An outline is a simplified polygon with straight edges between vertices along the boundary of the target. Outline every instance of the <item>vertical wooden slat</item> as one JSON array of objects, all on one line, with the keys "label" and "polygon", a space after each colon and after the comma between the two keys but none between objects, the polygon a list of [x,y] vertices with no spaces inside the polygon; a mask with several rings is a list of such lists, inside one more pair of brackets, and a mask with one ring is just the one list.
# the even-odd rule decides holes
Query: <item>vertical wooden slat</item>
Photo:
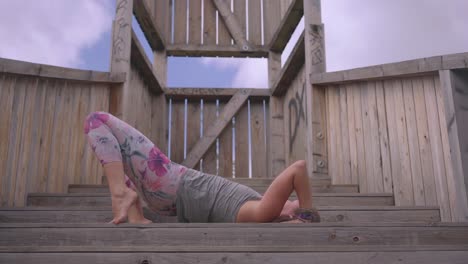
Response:
[{"label": "vertical wooden slat", "polygon": [[203,15],[204,19],[203,25],[204,24],[203,40],[203,44],[208,45],[215,45],[216,43],[216,9],[212,0],[203,0],[204,2],[204,11]]},{"label": "vertical wooden slat", "polygon": [[161,34],[165,39],[167,44],[168,43],[172,43],[171,38],[171,32],[172,28],[171,24],[172,18],[172,7],[173,1],[169,0],[164,1],[156,0],[155,3],[155,8],[154,12],[156,21],[156,23],[161,30],[162,30]]},{"label": "vertical wooden slat", "polygon": [[370,193],[375,192],[374,188],[375,184],[375,178],[373,150],[373,144],[375,144],[375,140],[373,140],[371,132],[370,111],[370,102],[372,99],[369,90],[374,88],[374,84],[371,80],[367,82],[362,84],[361,89],[361,106],[362,112],[363,132],[364,142],[365,158],[366,174],[364,178],[366,182],[366,188],[361,190]]},{"label": "vertical wooden slat", "polygon": [[349,133],[348,122],[349,116],[348,118],[347,103],[347,95],[348,91],[346,90],[346,86],[340,84],[339,91],[339,95],[340,121],[340,125],[341,147],[343,172],[342,179],[343,184],[351,184],[351,161],[350,152]]},{"label": "vertical wooden slat", "polygon": [[331,161],[329,173],[332,178],[333,183],[338,184],[343,184],[343,170],[342,157],[340,149],[341,147],[340,119],[339,92],[339,86],[334,86],[327,89],[328,95],[328,110],[330,123],[329,124],[329,131],[330,135],[328,136],[330,144],[329,156]]},{"label": "vertical wooden slat", "polygon": [[[83,177],[82,182],[85,184],[92,184],[94,180],[96,171],[95,162],[99,160],[90,147],[88,147],[84,160]],[[88,102],[89,100],[89,108],[88,112],[91,113],[99,110],[97,106],[99,99],[96,93],[96,85],[92,83],[91,87]],[[129,113],[128,111],[124,114],[128,117],[124,121],[129,122]],[[131,76],[127,79],[130,81],[132,77]],[[131,93],[127,95],[130,97]]]},{"label": "vertical wooden slat", "polygon": [[[217,16],[218,22],[218,44],[221,45],[231,45],[231,43],[232,39],[228,29],[220,13],[218,12]],[[231,0],[223,0],[230,8],[231,5]],[[237,0],[233,0],[235,1]]]},{"label": "vertical wooden slat", "polygon": [[[217,165],[216,161],[217,157],[216,150],[216,141],[208,150],[203,157],[203,172],[210,174],[217,175]],[[203,124],[204,132],[216,119],[216,101],[208,101],[204,100],[203,107]],[[228,125],[229,129],[231,127]]]},{"label": "vertical wooden slat", "polygon": [[356,133],[356,143],[358,156],[359,190],[364,193],[368,192],[367,174],[366,167],[365,144],[365,140],[363,132],[362,104],[361,97],[361,90],[366,83],[361,83],[354,86],[352,92],[353,96],[354,108],[355,127]]},{"label": "vertical wooden slat", "polygon": [[399,162],[401,165],[401,174],[396,177],[400,177],[401,191],[403,205],[414,205],[414,198],[412,177],[410,155],[407,130],[407,124],[402,87],[402,83],[401,80],[395,80],[393,84],[394,94],[394,109],[389,111],[395,111],[395,115],[397,136],[397,143],[399,146]]},{"label": "vertical wooden slat", "polygon": [[15,190],[16,182],[18,178],[18,162],[21,152],[20,146],[26,142],[21,142],[21,133],[23,125],[23,120],[25,100],[27,88],[28,83],[31,82],[30,78],[25,78],[20,80],[18,78],[14,88],[14,92],[13,105],[12,111],[13,115],[11,119],[10,128],[8,157],[6,174],[9,178],[8,189],[7,191],[8,195],[8,206],[14,206]]},{"label": "vertical wooden slat", "polygon": [[423,78],[414,78],[412,80],[415,108],[417,131],[418,140],[419,144],[419,148],[424,189],[425,205],[432,206],[437,205],[437,197],[434,176],[431,146],[429,138],[428,119],[426,109],[426,102],[424,95]]},{"label": "vertical wooden slat", "polygon": [[194,100],[188,100],[187,113],[187,148],[186,146],[187,153],[191,153],[190,152],[195,144],[200,138],[200,102],[199,98]]},{"label": "vertical wooden slat", "polygon": [[403,94],[405,114],[407,124],[406,128],[408,135],[408,143],[410,156],[411,172],[413,184],[413,190],[415,202],[415,205],[425,205],[423,178],[421,164],[421,160],[420,156],[419,149],[418,133],[416,124],[416,118],[414,108],[414,98],[411,79],[405,79],[402,81],[403,85]]},{"label": "vertical wooden slat", "polygon": [[8,203],[9,186],[8,181],[11,176],[12,175],[7,173],[9,151],[11,127],[12,112],[14,99],[14,94],[16,83],[16,77],[11,75],[2,74],[2,78],[0,92],[0,118],[3,124],[9,124],[7,125],[1,125],[0,128],[0,197],[0,206],[5,207]]},{"label": "vertical wooden slat", "polygon": [[177,163],[181,163],[183,160],[184,138],[184,114],[185,106],[184,101],[180,101],[172,100],[172,112],[171,133],[171,155],[170,159]]},{"label": "vertical wooden slat", "polygon": [[424,90],[424,96],[426,104],[427,115],[429,134],[428,132],[432,158],[432,163],[437,191],[437,200],[440,207],[441,219],[443,221],[451,221],[451,208],[447,183],[446,171],[444,157],[441,134],[441,129],[442,127],[439,118],[434,81],[432,76],[428,77],[425,77],[423,82]]},{"label": "vertical wooden slat", "polygon": [[28,166],[31,160],[31,153],[32,151],[31,146],[33,142],[33,125],[32,127],[33,119],[32,119],[34,112],[34,104],[38,87],[38,78],[31,78],[26,86],[25,103],[22,119],[23,126],[21,131],[18,131],[21,138],[21,143],[18,147],[20,151],[19,159],[18,161],[17,178],[15,187],[14,206],[24,206],[26,199],[26,188],[28,180],[27,178],[28,170]]},{"label": "vertical wooden slat", "polygon": [[264,2],[263,0],[264,16],[264,44],[267,45],[270,43],[274,34],[278,28],[280,24],[281,20],[281,6],[280,2],[283,0],[265,0]]},{"label": "vertical wooden slat", "polygon": [[[88,157],[94,158],[95,154],[93,153],[88,141],[87,137],[85,135],[85,143],[80,150],[79,155],[80,162],[80,166],[78,171],[80,176],[80,178],[79,182],[82,183],[86,183],[87,175],[88,161],[90,158]],[[83,119],[83,123],[85,120],[86,116],[92,112],[94,110],[91,105],[92,96],[91,95],[93,92],[93,86],[91,86],[84,92],[82,101],[83,105],[83,108],[86,113],[85,117]]]},{"label": "vertical wooden slat", "polygon": [[248,109],[246,103],[239,111],[235,118],[235,137],[236,141],[235,152],[235,178],[249,178],[249,157],[248,153],[249,149],[248,138]]},{"label": "vertical wooden slat", "polygon": [[386,111],[386,102],[383,84],[384,83],[380,81],[376,81],[376,98],[377,106],[378,126],[380,146],[380,152],[381,162],[382,168],[383,192],[388,193],[393,193],[393,186],[391,165],[390,156],[390,150],[388,134],[388,127]]},{"label": "vertical wooden slat", "polygon": [[173,7],[175,8],[174,15],[174,44],[186,44],[187,42],[187,37],[186,39],[187,33],[187,0],[172,0],[175,6]]},{"label": "vertical wooden slat", "polygon": [[234,0],[234,14],[241,28],[242,32],[246,33],[246,0]]},{"label": "vertical wooden slat", "polygon": [[262,101],[258,102],[251,102],[251,136],[252,158],[252,178],[267,178],[267,155],[265,141],[265,122],[264,115],[263,102]]},{"label": "vertical wooden slat", "polygon": [[261,13],[261,0],[249,0],[248,3],[248,19],[249,23],[248,28],[249,33],[248,34],[248,39],[250,43],[252,43],[256,45],[261,45],[262,43],[262,35],[261,22],[262,24],[261,18],[262,20]]},{"label": "vertical wooden slat", "polygon": [[[355,84],[346,85],[347,95],[347,104],[348,118],[349,140],[348,138],[349,143],[351,168],[350,172],[351,184],[358,184],[359,182],[358,161],[358,157],[356,141],[356,132],[354,108],[354,98],[353,93],[356,88]],[[329,165],[329,171],[331,169]]]},{"label": "vertical wooden slat", "polygon": [[377,105],[376,96],[376,82],[369,82],[368,89],[368,113],[370,128],[370,135],[369,139],[371,143],[371,156],[373,172],[370,176],[372,178],[373,185],[371,188],[372,192],[381,193],[383,192],[383,174],[382,157],[379,136],[379,130]]},{"label": "vertical wooden slat", "polygon": [[73,182],[79,184],[77,183],[82,183],[81,178],[83,174],[81,170],[81,162],[83,158],[85,151],[88,147],[88,143],[85,135],[83,131],[83,125],[85,121],[86,116],[89,114],[88,111],[87,99],[90,92],[90,87],[88,86],[85,88],[79,89],[78,97],[76,102],[77,112],[77,121],[75,126],[75,130],[77,134],[74,140],[75,157],[76,162],[69,170],[74,177]]},{"label": "vertical wooden slat", "polygon": [[193,44],[197,45],[201,44],[201,29],[202,31],[201,24],[202,19],[201,6],[202,8],[201,1],[203,0],[190,0],[189,11],[189,44]]},{"label": "vertical wooden slat", "polygon": [[[233,165],[234,167],[233,160],[233,141],[232,124],[230,121],[229,123],[221,134],[219,138],[219,175],[222,176],[231,178],[233,175]],[[221,101],[219,104],[219,113],[221,113],[222,109],[225,107],[226,103]],[[235,132],[237,133],[237,127]]]}]

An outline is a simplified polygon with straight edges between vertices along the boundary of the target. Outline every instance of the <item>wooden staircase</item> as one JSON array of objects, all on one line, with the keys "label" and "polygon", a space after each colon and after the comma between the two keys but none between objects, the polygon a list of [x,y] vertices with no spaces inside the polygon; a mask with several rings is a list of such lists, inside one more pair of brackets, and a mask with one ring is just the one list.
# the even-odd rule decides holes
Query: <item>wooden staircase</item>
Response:
[{"label": "wooden staircase", "polygon": [[[328,182],[318,182],[313,185],[315,202],[322,216],[323,222],[318,224],[281,224],[277,223],[259,224],[156,223],[146,226],[125,224],[116,226],[105,223],[111,220],[110,200],[106,185],[69,185],[68,194],[29,194],[26,208],[0,208],[0,263],[209,263],[429,263],[468,263],[468,223],[441,223],[439,209],[435,207],[396,207],[391,194],[360,194],[356,185],[332,185]],[[270,180],[242,180],[236,180],[261,192],[269,185]],[[145,209],[146,216],[156,221],[173,221],[175,219],[160,217]]]}]

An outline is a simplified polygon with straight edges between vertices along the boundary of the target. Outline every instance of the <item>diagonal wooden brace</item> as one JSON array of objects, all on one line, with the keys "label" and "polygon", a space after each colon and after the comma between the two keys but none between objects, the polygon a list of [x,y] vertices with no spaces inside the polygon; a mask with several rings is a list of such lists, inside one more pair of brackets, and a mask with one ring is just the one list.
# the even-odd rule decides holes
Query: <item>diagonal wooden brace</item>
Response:
[{"label": "diagonal wooden brace", "polygon": [[251,93],[251,89],[242,89],[237,92],[229,101],[213,124],[208,128],[206,133],[195,145],[182,163],[185,166],[189,168],[194,168],[199,161],[221,133],[235,115],[248,99]]},{"label": "diagonal wooden brace", "polygon": [[246,33],[242,30],[240,25],[235,16],[231,11],[230,8],[224,0],[212,0],[215,5],[225,23],[225,24],[236,43],[240,46],[242,50],[247,51],[253,50],[250,44],[246,38]]}]

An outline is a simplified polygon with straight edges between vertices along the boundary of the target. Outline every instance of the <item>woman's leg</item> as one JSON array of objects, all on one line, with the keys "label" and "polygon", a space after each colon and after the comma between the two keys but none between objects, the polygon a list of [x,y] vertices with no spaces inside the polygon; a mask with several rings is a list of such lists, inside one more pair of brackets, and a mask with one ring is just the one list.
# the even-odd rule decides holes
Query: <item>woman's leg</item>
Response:
[{"label": "woman's leg", "polygon": [[293,191],[296,191],[299,203],[298,206],[302,208],[312,208],[312,196],[305,161],[301,160],[296,162],[287,168],[279,175],[275,179],[269,187],[260,201],[250,201],[244,204],[239,211],[237,218],[237,222],[270,222],[277,218],[282,213],[284,209],[288,210],[289,208],[294,207],[294,203],[287,203],[289,197]]}]

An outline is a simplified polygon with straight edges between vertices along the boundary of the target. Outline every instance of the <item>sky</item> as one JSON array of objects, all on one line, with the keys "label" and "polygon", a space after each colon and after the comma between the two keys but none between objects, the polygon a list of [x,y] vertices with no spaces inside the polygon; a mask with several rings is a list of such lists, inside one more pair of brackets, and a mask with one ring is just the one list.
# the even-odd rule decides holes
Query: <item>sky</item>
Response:
[{"label": "sky", "polygon": [[[327,71],[334,71],[453,53],[468,52],[468,0],[322,0],[322,18],[325,25],[325,39],[327,66]],[[0,57],[66,67],[104,71],[109,71],[111,32],[112,21],[115,11],[115,0],[0,0]],[[206,87],[263,88],[267,87],[267,65],[265,59],[225,59],[203,58],[196,59],[178,58],[169,58],[168,87]],[[283,61],[293,46],[294,40],[302,31],[304,24],[300,24],[289,46],[283,55]],[[149,54],[148,44],[143,44]],[[134,22],[138,35],[138,26]]]}]

